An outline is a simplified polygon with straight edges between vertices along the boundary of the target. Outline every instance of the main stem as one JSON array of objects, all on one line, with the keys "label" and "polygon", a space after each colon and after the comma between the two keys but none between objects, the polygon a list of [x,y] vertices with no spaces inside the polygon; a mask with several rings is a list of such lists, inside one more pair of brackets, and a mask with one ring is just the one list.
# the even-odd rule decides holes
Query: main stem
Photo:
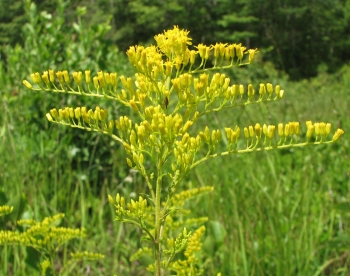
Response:
[{"label": "main stem", "polygon": [[161,253],[160,255],[161,247],[161,242],[160,244],[161,235],[160,231],[161,227],[161,212],[160,208],[161,204],[161,197],[162,175],[162,167],[161,160],[159,160],[159,163],[157,167],[157,176],[156,191],[155,212],[155,238],[154,242],[155,262],[155,276],[161,276]]}]

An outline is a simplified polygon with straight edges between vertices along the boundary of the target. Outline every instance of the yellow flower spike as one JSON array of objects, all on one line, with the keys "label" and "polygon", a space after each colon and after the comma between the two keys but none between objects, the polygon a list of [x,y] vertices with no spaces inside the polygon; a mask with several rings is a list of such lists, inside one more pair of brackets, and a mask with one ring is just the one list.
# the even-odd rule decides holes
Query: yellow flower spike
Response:
[{"label": "yellow flower spike", "polygon": [[225,52],[227,44],[228,43],[223,44],[223,43],[218,44],[220,45],[219,48],[220,57],[223,58],[225,56]]},{"label": "yellow flower spike", "polygon": [[110,80],[111,84],[115,89],[118,83],[117,74],[118,73],[110,73]]},{"label": "yellow flower spike", "polygon": [[186,122],[181,131],[182,133],[183,134],[188,131],[189,128],[193,125],[193,121],[190,120]]},{"label": "yellow flower spike", "polygon": [[63,73],[63,75],[65,83],[69,84],[68,83],[70,82],[70,79],[69,74],[67,70],[64,70]]},{"label": "yellow flower spike", "polygon": [[241,57],[241,62],[245,53],[244,51],[246,50],[246,47],[242,46],[240,48],[242,59]]},{"label": "yellow flower spike", "polygon": [[108,110],[106,109],[104,109],[100,111],[100,119],[103,123],[104,122],[107,120],[108,114]]},{"label": "yellow flower spike", "polygon": [[75,116],[74,115],[74,111],[72,107],[70,107],[69,110],[69,117],[73,119]]},{"label": "yellow flower spike", "polygon": [[46,85],[50,85],[49,77],[48,72],[49,71],[44,71],[43,75],[42,76],[41,75],[42,79]]},{"label": "yellow flower spike", "polygon": [[240,136],[240,129],[237,125],[235,128],[235,130],[237,137],[236,141],[238,141],[238,140]]},{"label": "yellow flower spike", "polygon": [[106,72],[105,74],[104,72],[104,78],[108,86],[109,85],[111,84],[111,81],[110,74]]},{"label": "yellow flower spike", "polygon": [[255,133],[254,134],[254,130],[253,126],[249,126],[248,131],[249,129],[249,135],[252,139],[253,138]]},{"label": "yellow flower spike", "polygon": [[245,127],[244,130],[244,135],[247,140],[250,136],[250,135],[249,131],[247,127]]},{"label": "yellow flower spike", "polygon": [[281,92],[280,85],[276,85],[275,90],[276,97],[279,97],[280,95],[280,90]]},{"label": "yellow flower spike", "polygon": [[92,109],[89,109],[87,112],[87,117],[91,119],[94,119],[94,111],[93,113]]},{"label": "yellow flower spike", "polygon": [[232,131],[234,131],[230,128],[226,128],[224,129],[225,131],[227,140],[230,140],[231,139]]},{"label": "yellow flower spike", "polygon": [[206,126],[204,131],[204,135],[206,139],[206,141],[209,141],[210,139],[210,130],[208,126]]},{"label": "yellow flower spike", "polygon": [[139,157],[135,152],[132,154],[133,160],[137,165],[139,162]]},{"label": "yellow flower spike", "polygon": [[102,74],[99,74],[97,77],[99,85],[99,87],[104,88],[106,87],[106,85],[104,77]]},{"label": "yellow flower spike", "polygon": [[30,76],[34,84],[35,83],[36,85],[37,81],[35,73],[31,73]]},{"label": "yellow flower spike", "polygon": [[289,136],[294,136],[296,132],[295,127],[295,123],[293,122],[289,122]]},{"label": "yellow flower spike", "polygon": [[267,91],[269,94],[269,98],[271,98],[273,91],[273,85],[271,83],[267,83],[266,87],[267,85]]},{"label": "yellow flower spike", "polygon": [[192,50],[190,52],[190,63],[191,67],[195,62],[196,56],[196,51]]},{"label": "yellow flower spike", "polygon": [[[279,123],[278,126],[278,135],[281,139],[284,135],[284,127],[283,123]],[[265,125],[263,125],[267,127],[266,128],[268,127]]]},{"label": "yellow flower spike", "polygon": [[115,202],[112,196],[108,195],[108,200],[111,204],[115,204]]},{"label": "yellow flower spike", "polygon": [[239,86],[239,90],[241,98],[243,97],[244,93],[244,87],[241,83]]},{"label": "yellow flower spike", "polygon": [[307,131],[306,135],[307,139],[308,142],[311,138],[313,134],[315,128],[314,125],[310,124],[307,124]]},{"label": "yellow flower spike", "polygon": [[88,85],[91,81],[91,71],[89,70],[85,70],[85,81]]},{"label": "yellow flower spike", "polygon": [[210,53],[211,49],[210,47],[206,47],[206,50],[204,60],[208,60],[209,58]]},{"label": "yellow flower spike", "polygon": [[288,123],[285,125],[284,132],[284,136],[287,137],[290,135],[290,131],[289,133],[290,129],[290,125]]},{"label": "yellow flower spike", "polygon": [[120,205],[123,209],[125,206],[125,199],[126,198],[122,197],[120,199]]},{"label": "yellow flower spike", "polygon": [[241,50],[241,43],[239,44],[235,44],[235,48],[237,57],[239,60],[242,60],[243,56],[243,54]]},{"label": "yellow flower spike", "polygon": [[202,44],[200,44],[197,46],[196,47],[198,50],[200,58],[203,59],[205,58],[206,48],[206,46],[205,45],[201,43]]},{"label": "yellow flower spike", "polygon": [[334,142],[338,140],[344,133],[344,130],[343,130],[339,128],[338,128],[332,138],[333,143]]},{"label": "yellow flower spike", "polygon": [[159,67],[157,66],[152,66],[152,71],[151,75],[154,80],[157,80],[159,76]]},{"label": "yellow flower spike", "polygon": [[60,118],[62,121],[64,117],[63,114],[63,110],[61,109],[59,109],[58,112]]},{"label": "yellow flower spike", "polygon": [[275,126],[273,125],[269,125],[268,128],[268,136],[271,140],[274,136],[275,132]]},{"label": "yellow flower spike", "polygon": [[211,141],[214,141],[212,142],[216,141],[216,130],[212,130],[211,135]]},{"label": "yellow flower spike", "polygon": [[66,120],[69,119],[70,115],[69,117],[69,109],[67,106],[63,111],[64,120],[65,118]]},{"label": "yellow flower spike", "polygon": [[198,147],[196,138],[192,137],[191,137],[189,142],[190,146],[191,151],[192,150],[196,150],[197,148]]},{"label": "yellow flower spike", "polygon": [[216,43],[213,48],[214,48],[214,57],[217,59],[219,57],[220,53],[220,44],[218,43]]},{"label": "yellow flower spike", "polygon": [[81,109],[82,108],[78,107],[74,109],[74,114],[75,118],[79,120],[81,116]]},{"label": "yellow flower spike", "polygon": [[139,112],[139,110],[134,100],[130,100],[129,103],[131,107],[135,112]]},{"label": "yellow flower spike", "polygon": [[326,132],[326,124],[324,122],[320,122],[322,123],[319,123],[320,134],[321,136],[325,136]]},{"label": "yellow flower spike", "polygon": [[[137,61],[136,49],[135,46],[130,46],[128,50],[127,49],[126,53],[130,61]],[[138,47],[137,45],[136,47]]]},{"label": "yellow flower spike", "polygon": [[261,138],[262,130],[260,124],[257,123],[254,128],[255,129],[255,133],[256,137]]},{"label": "yellow flower spike", "polygon": [[56,72],[56,76],[57,78],[59,83],[62,85],[64,84],[64,79],[63,72],[62,71],[58,71]]},{"label": "yellow flower spike", "polygon": [[39,72],[36,72],[34,75],[35,79],[35,83],[38,84],[42,82],[41,76],[40,76]]},{"label": "yellow flower spike", "polygon": [[49,79],[51,83],[54,83],[55,79],[55,74],[53,69],[49,69]]},{"label": "yellow flower spike", "polygon": [[32,89],[33,88],[32,84],[27,81],[28,80],[23,80],[22,82],[28,89]]},{"label": "yellow flower spike", "polygon": [[[228,91],[227,90],[229,86],[230,80],[230,78],[225,78],[224,83],[222,87],[223,92],[224,91]],[[230,89],[228,92],[230,96]]]},{"label": "yellow flower spike", "polygon": [[141,163],[141,166],[144,162],[144,156],[141,152],[139,158],[140,165]]},{"label": "yellow flower spike", "polygon": [[280,90],[279,94],[279,98],[282,98],[284,94],[284,90]]},{"label": "yellow flower spike", "polygon": [[231,44],[225,49],[228,49],[228,53],[227,57],[228,59],[232,59],[233,60],[235,56],[235,44]]},{"label": "yellow flower spike", "polygon": [[260,82],[259,89],[260,98],[264,98],[264,97],[266,94],[266,88],[265,84],[261,83]]},{"label": "yellow flower spike", "polygon": [[255,53],[259,52],[256,50],[258,49],[250,49],[248,50],[249,58],[249,63],[251,63],[254,59]]},{"label": "yellow flower spike", "polygon": [[267,136],[268,130],[268,128],[266,124],[264,124],[263,127],[263,132],[265,136]]},{"label": "yellow flower spike", "polygon": [[320,124],[319,123],[315,123],[314,125],[315,129],[315,131],[316,139],[320,134],[320,126],[319,128]]},{"label": "yellow flower spike", "polygon": [[121,93],[121,95],[119,97],[124,100],[125,100],[129,97],[127,97],[127,93],[124,88],[123,90],[122,88]]},{"label": "yellow flower spike", "polygon": [[251,83],[250,85],[249,83],[248,88],[248,98],[251,99],[253,98],[255,91],[254,93],[254,89]]},{"label": "yellow flower spike", "polygon": [[87,108],[84,106],[82,107],[81,108],[81,114],[84,115],[85,113],[85,116],[87,112]]},{"label": "yellow flower spike", "polygon": [[98,78],[96,75],[94,78],[93,76],[93,81],[95,89],[98,89],[100,87],[99,83]]},{"label": "yellow flower spike", "polygon": [[68,107],[64,107],[66,108],[62,109],[62,115],[64,119],[67,119],[69,116],[69,108]]},{"label": "yellow flower spike", "polygon": [[47,117],[48,121],[53,122],[54,121],[51,115],[49,114],[51,113],[47,113],[46,115],[46,119]]}]

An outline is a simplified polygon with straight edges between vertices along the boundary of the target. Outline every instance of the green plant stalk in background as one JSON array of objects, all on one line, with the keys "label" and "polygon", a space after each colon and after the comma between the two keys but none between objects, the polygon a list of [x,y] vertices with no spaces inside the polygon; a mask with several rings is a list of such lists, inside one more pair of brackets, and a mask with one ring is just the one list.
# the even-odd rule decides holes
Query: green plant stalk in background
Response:
[{"label": "green plant stalk in background", "polygon": [[[116,120],[108,120],[108,110],[98,107],[93,110],[85,107],[53,109],[46,115],[49,121],[60,124],[108,135],[123,146],[128,156],[126,162],[132,168],[138,171],[144,178],[150,193],[141,197],[136,201],[126,202],[126,199],[118,194],[114,197],[109,196],[109,201],[116,207],[116,220],[132,223],[140,227],[146,235],[145,239],[150,241],[155,261],[147,268],[157,276],[166,275],[170,269],[180,275],[200,275],[204,270],[198,266],[196,254],[201,248],[200,239],[204,230],[201,226],[205,218],[192,219],[192,226],[197,228],[192,232],[187,230],[190,220],[183,219],[186,214],[184,205],[186,200],[211,191],[213,187],[205,187],[186,190],[181,184],[190,171],[198,165],[212,158],[227,155],[330,143],[336,142],[345,131],[337,129],[330,140],[331,124],[322,122],[318,123],[306,122],[306,141],[300,141],[301,127],[299,122],[280,123],[276,126],[255,124],[242,129],[238,126],[212,130],[207,126],[202,130],[193,135],[195,122],[200,118],[209,114],[239,106],[269,102],[281,99],[285,92],[277,85],[260,83],[257,94],[253,85],[231,84],[226,75],[215,71],[251,64],[258,50],[254,49],[247,50],[240,44],[229,44],[217,43],[211,46],[200,44],[190,50],[191,40],[187,32],[176,27],[156,36],[156,46],[132,46],[127,52],[128,57],[136,72],[134,78],[100,71],[93,78],[90,71],[81,72],[55,71],[51,69],[40,74],[35,72],[31,74],[32,83],[26,80],[22,81],[26,87],[33,90],[110,99],[130,108],[140,118],[132,120],[126,116],[121,116]],[[221,151],[218,146],[223,139],[227,147],[227,151]],[[137,254],[151,252],[146,245]]]}]

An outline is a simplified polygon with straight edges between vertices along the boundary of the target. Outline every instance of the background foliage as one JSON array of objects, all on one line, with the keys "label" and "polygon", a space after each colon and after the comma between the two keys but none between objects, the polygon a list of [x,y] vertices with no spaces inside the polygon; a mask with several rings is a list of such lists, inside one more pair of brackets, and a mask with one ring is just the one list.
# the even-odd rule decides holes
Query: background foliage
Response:
[{"label": "background foliage", "polygon": [[[261,52],[255,64],[227,72],[233,80],[244,84],[268,81],[283,86],[287,94],[281,102],[238,109],[232,114],[221,113],[203,119],[203,124],[219,128],[256,123],[273,123],[299,120],[328,121],[333,123],[333,128],[342,127],[346,131],[350,129],[349,107],[350,75],[349,53],[350,1],[300,1],[184,0],[154,1],[144,0],[26,1],[0,1],[0,93],[1,97],[0,130],[0,204],[14,205],[15,211],[11,215],[1,219],[0,228],[14,229],[16,219],[33,218],[40,220],[44,217],[62,212],[66,213],[64,224],[70,227],[86,226],[88,239],[72,245],[80,250],[96,251],[107,255],[102,263],[86,264],[76,268],[77,273],[91,275],[143,275],[144,271],[129,259],[130,253],[135,251],[140,241],[134,228],[113,222],[114,215],[105,196],[118,192],[131,199],[146,188],[140,177],[126,166],[124,153],[107,137],[47,124],[44,114],[53,107],[69,105],[106,106],[117,117],[127,112],[122,107],[108,103],[27,91],[20,82],[34,71],[43,71],[48,69],[97,70],[115,71],[128,76],[132,72],[124,53],[129,45],[152,43],[154,35],[176,24],[190,30],[194,43],[240,42]],[[348,275],[350,262],[348,251],[349,246],[350,180],[349,143],[346,136],[337,145],[228,157],[211,161],[199,167],[188,177],[187,186],[192,187],[215,185],[213,196],[200,199],[191,206],[193,215],[210,217],[204,242],[205,250],[201,258],[208,275],[221,271],[223,275]],[[35,275],[36,255],[24,248],[7,247],[0,249],[0,275]]]}]

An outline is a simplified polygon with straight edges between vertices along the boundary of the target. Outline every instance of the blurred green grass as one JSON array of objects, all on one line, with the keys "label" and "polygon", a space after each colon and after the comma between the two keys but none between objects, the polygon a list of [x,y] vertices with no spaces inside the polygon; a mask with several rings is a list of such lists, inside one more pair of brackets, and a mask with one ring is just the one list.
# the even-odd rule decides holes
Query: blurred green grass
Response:
[{"label": "blurred green grass", "polygon": [[[306,120],[331,122],[334,130],[340,126],[346,132],[341,141],[332,145],[228,156],[203,163],[190,174],[183,184],[184,188],[212,185],[216,188],[212,195],[193,201],[189,206],[193,216],[208,216],[207,232],[204,241],[204,250],[200,257],[206,268],[206,275],[214,275],[218,272],[229,275],[349,275],[349,246],[350,182],[349,143],[347,132],[350,128],[349,106],[350,100],[350,66],[344,66],[336,74],[330,75],[321,72],[316,78],[299,82],[291,82],[286,75],[275,70],[271,64],[262,62],[257,56],[256,64],[226,72],[233,82],[246,84],[251,82],[257,87],[259,82],[269,82],[280,85],[286,91],[282,101],[224,111],[201,119],[197,127],[209,126],[223,130],[225,126],[245,126],[257,123],[277,124],[281,122],[300,121],[303,125]],[[71,246],[76,249],[95,251],[107,255],[103,261],[80,265],[71,274],[81,275],[88,266],[92,275],[147,275],[141,264],[129,262],[129,256],[136,251],[141,242],[138,230],[130,226],[114,222],[114,212],[107,199],[107,195],[119,192],[127,197],[135,197],[147,189],[141,177],[126,166],[124,151],[107,137],[48,124],[44,114],[53,107],[69,105],[106,106],[116,118],[128,111],[120,106],[101,101],[97,103],[90,100],[26,91],[21,84],[35,66],[35,61],[26,47],[34,47],[28,39],[25,48],[7,49],[8,59],[14,61],[0,67],[0,90],[2,111],[0,115],[0,205],[9,204],[15,207],[15,213],[0,219],[0,229],[14,229],[16,220],[22,218],[42,219],[46,216],[62,212],[66,214],[64,225],[71,227],[86,227],[88,237],[83,241],[78,241]],[[125,56],[115,48],[100,44],[91,49],[86,39],[66,42],[66,37],[57,36],[54,29],[45,34],[62,43],[69,43],[69,52],[80,48],[79,53],[86,53],[63,61],[64,69],[82,70],[86,69],[114,71],[128,75],[132,72]],[[0,248],[2,275],[35,275],[35,270],[29,266],[26,248],[7,247]],[[43,48],[35,53],[44,59],[51,49]],[[83,33],[81,37],[101,38],[101,33],[87,35]],[[18,67],[20,59],[28,61],[28,67]],[[56,64],[52,61],[40,65],[45,69]],[[28,11],[34,19],[35,11]],[[67,257],[68,248],[61,255]]]}]

